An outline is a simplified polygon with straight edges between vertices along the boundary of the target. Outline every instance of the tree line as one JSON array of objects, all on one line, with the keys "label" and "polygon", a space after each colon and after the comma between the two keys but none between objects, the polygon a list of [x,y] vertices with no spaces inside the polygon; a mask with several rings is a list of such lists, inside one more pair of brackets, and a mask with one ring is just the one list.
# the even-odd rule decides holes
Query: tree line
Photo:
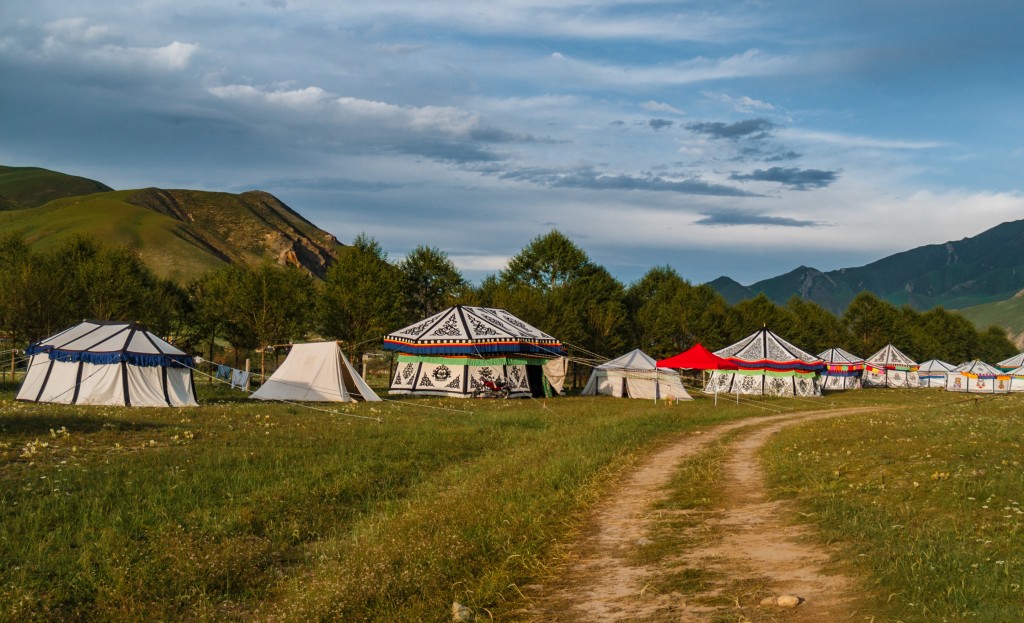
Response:
[{"label": "tree line", "polygon": [[0,236],[0,333],[23,345],[43,338],[84,319],[139,321],[188,351],[214,357],[216,344],[230,344],[235,361],[264,346],[314,339],[341,339],[352,356],[379,348],[382,336],[457,303],[504,308],[580,352],[612,357],[637,346],[656,359],[673,355],[699,342],[715,351],[765,327],[812,354],[837,346],[865,358],[891,342],[917,361],[934,358],[956,363],[976,358],[995,363],[1017,352],[1004,330],[996,326],[978,332],[965,317],[939,307],[925,312],[894,306],[865,291],[859,294],[840,317],[814,303],[795,296],[781,306],[762,295],[730,306],[711,286],[691,284],[669,266],[656,266],[635,282],[625,286],[562,233],[554,230],[531,241],[498,272],[475,286],[468,282],[443,250],[423,245],[393,262],[377,241],[363,233],[342,250],[321,281],[298,268],[266,263],[258,266],[228,265],[182,285],[157,277],[133,251],[106,247],[89,238],[74,238],[53,249],[34,251],[18,233]]}]

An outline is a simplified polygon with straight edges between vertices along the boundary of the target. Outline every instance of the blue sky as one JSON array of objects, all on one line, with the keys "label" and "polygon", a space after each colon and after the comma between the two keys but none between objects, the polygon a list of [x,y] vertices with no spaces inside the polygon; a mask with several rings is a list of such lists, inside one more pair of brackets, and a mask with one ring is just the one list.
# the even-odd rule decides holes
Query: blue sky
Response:
[{"label": "blue sky", "polygon": [[972,236],[1001,222],[1024,218],[1021,169],[1024,159],[1023,5],[1016,2],[873,1],[761,2],[500,1],[465,3],[378,0],[374,2],[141,0],[135,3],[40,0],[0,4],[0,115],[0,164],[44,167],[93,178],[120,189],[150,186],[227,191],[267,190],[345,242],[366,231],[396,259],[421,243],[445,250],[471,280],[495,272],[530,240],[557,227],[625,283],[638,278],[652,266],[669,264],[696,284],[725,274],[747,284],[806,264],[824,270],[859,265],[911,247]]}]

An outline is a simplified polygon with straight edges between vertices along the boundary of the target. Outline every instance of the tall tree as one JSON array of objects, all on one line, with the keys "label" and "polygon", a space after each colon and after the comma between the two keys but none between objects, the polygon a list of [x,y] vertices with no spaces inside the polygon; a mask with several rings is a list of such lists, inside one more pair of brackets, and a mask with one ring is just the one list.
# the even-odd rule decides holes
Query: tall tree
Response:
[{"label": "tall tree", "polygon": [[469,284],[450,259],[447,254],[435,248],[421,245],[410,251],[398,266],[403,276],[406,305],[409,315],[406,319],[411,322],[417,319],[428,317],[449,307],[465,295]]},{"label": "tall tree", "polygon": [[500,272],[500,280],[512,285],[526,285],[547,292],[557,289],[582,277],[586,269],[591,266],[590,260],[584,251],[574,244],[568,237],[555,229],[547,234],[536,238],[523,248],[519,254],[510,259],[506,269]]},{"label": "tall tree", "polygon": [[844,314],[842,320],[850,334],[852,345],[851,351],[865,357],[869,357],[890,342],[900,348],[906,347],[908,339],[903,321],[898,310],[868,291],[862,291],[851,302]]},{"label": "tall tree", "polygon": [[319,328],[324,335],[347,342],[346,347],[356,359],[366,350],[378,347],[382,336],[400,327],[404,321],[401,271],[387,261],[387,255],[376,240],[364,234],[359,234],[350,247],[342,250],[337,261],[329,268],[325,276],[318,308]]},{"label": "tall tree", "polygon": [[197,314],[205,318],[204,325],[215,334],[226,339],[236,351],[287,342],[303,338],[309,329],[315,289],[313,278],[300,269],[265,263],[257,267],[232,265],[210,273],[191,287]]}]

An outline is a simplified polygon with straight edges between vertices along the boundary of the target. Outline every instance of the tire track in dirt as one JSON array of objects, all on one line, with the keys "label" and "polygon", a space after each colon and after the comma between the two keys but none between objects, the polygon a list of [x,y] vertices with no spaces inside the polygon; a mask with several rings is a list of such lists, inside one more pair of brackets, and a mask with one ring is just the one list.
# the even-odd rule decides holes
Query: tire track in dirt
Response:
[{"label": "tire track in dirt", "polygon": [[[530,605],[521,620],[538,622],[709,621],[723,615],[766,616],[763,620],[807,621],[844,621],[850,614],[847,603],[854,584],[843,576],[825,574],[828,552],[805,538],[811,530],[803,526],[790,526],[782,519],[786,503],[768,501],[757,453],[771,435],[785,427],[804,422],[867,411],[872,408],[852,408],[751,418],[722,424],[701,433],[687,435],[652,455],[626,477],[595,511],[583,538],[573,546],[554,583],[523,588]],[[653,507],[666,497],[666,487],[683,461],[699,454],[714,442],[733,432],[721,479],[722,505],[706,515],[694,530],[723,535],[708,545],[699,545],[666,563],[636,564],[635,555],[664,514]],[[649,581],[672,569],[700,569],[714,574],[712,586],[700,593],[684,595],[679,593],[659,594],[647,590]],[[797,594],[807,600],[794,610],[784,611],[756,607],[762,595]],[[744,595],[743,601],[734,593],[755,584],[759,594]]]}]

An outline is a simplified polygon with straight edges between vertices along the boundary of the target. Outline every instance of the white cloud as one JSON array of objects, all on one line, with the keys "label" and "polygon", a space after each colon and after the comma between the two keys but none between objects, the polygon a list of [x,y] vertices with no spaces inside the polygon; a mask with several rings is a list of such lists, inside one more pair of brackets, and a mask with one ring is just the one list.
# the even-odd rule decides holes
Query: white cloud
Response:
[{"label": "white cloud", "polygon": [[664,112],[677,115],[685,115],[684,111],[675,107],[670,104],[662,102],[658,102],[653,100],[650,100],[640,105],[643,109],[655,112]]},{"label": "white cloud", "polygon": [[727,94],[721,93],[712,93],[706,92],[702,94],[709,98],[723,103],[737,112],[744,113],[760,113],[774,111],[776,107],[769,103],[746,96],[734,97]]},{"label": "white cloud", "polygon": [[429,106],[400,106],[384,102],[350,97],[339,97],[331,94],[318,87],[288,90],[268,90],[248,85],[226,85],[207,88],[209,93],[221,99],[246,101],[252,103],[260,103],[275,107],[285,107],[302,113],[323,113],[328,117],[321,120],[349,124],[373,123],[380,126],[419,132],[438,132],[449,135],[463,136],[480,127],[481,115],[451,107]]},{"label": "white cloud", "polygon": [[804,130],[796,128],[782,128],[775,131],[779,137],[811,143],[820,143],[842,147],[884,149],[911,150],[933,149],[948,146],[948,143],[936,141],[910,141],[850,135],[840,133]]},{"label": "white cloud", "polygon": [[666,65],[631,66],[603,64],[576,59],[557,52],[550,55],[548,69],[558,75],[560,81],[571,83],[588,83],[601,86],[642,87],[681,85],[709,81],[758,76],[771,76],[801,70],[801,65],[794,57],[770,55],[754,49],[739,54],[719,59],[701,57]]}]

